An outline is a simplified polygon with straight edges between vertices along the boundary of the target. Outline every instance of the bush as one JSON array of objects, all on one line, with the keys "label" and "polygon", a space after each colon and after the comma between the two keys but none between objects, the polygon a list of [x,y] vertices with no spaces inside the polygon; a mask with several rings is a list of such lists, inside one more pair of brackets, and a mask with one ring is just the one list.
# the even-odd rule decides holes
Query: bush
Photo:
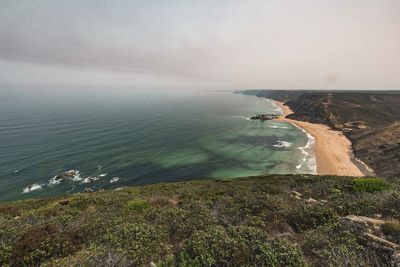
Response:
[{"label": "bush", "polygon": [[0,241],[0,266],[5,266],[9,259],[11,252],[11,246],[5,243]]},{"label": "bush", "polygon": [[47,225],[36,227],[27,232],[19,241],[15,243],[11,250],[10,260],[13,264],[13,266],[35,266],[54,257],[60,257],[68,255],[75,251],[78,247],[74,244],[75,240],[73,235],[68,233],[62,232],[58,226],[51,224],[47,224]]},{"label": "bush", "polygon": [[400,223],[397,221],[389,221],[382,225],[382,231],[384,234],[389,236],[393,238],[395,242],[400,243]]},{"label": "bush", "polygon": [[305,261],[301,250],[295,245],[286,240],[282,240],[268,241],[266,233],[254,227],[236,226],[227,227],[226,229],[220,226],[215,226],[203,231],[196,231],[187,241],[183,249],[179,255],[179,266],[305,266]]},{"label": "bush", "polygon": [[8,216],[13,217],[15,217],[21,215],[21,213],[19,209],[15,207],[11,206],[0,206],[0,215]]},{"label": "bush", "polygon": [[195,230],[202,230],[214,224],[215,224],[215,219],[209,210],[204,207],[200,205],[190,205],[187,209],[175,208],[177,207],[170,208],[154,209],[150,211],[146,219],[150,220],[159,225],[162,225],[164,229],[168,231],[170,240],[174,245],[189,237]]},{"label": "bush", "polygon": [[305,236],[304,249],[308,255],[312,255],[317,266],[330,266],[334,267],[339,266],[388,266],[388,258],[387,251],[377,251],[376,248],[370,248],[361,244],[365,244],[362,240],[358,241],[358,236],[349,231],[349,229],[344,224],[338,223],[333,224],[327,224],[311,231],[307,232]]},{"label": "bush", "polygon": [[385,180],[378,178],[357,178],[352,181],[353,187],[353,191],[356,192],[367,192],[371,193],[375,192],[379,192],[387,190],[391,187],[390,186]]},{"label": "bush", "polygon": [[315,228],[322,225],[335,222],[337,219],[337,215],[333,209],[331,208],[318,205],[313,205],[311,206],[302,206],[297,208],[288,215],[288,221],[291,226],[297,231],[303,231],[309,229]]},{"label": "bush", "polygon": [[103,241],[99,244],[105,244],[109,251],[113,251],[113,253],[120,253],[128,256],[133,262],[135,266],[139,265],[147,264],[151,261],[157,261],[164,254],[166,238],[166,233],[160,229],[157,229],[152,225],[145,223],[129,223],[116,228],[110,229],[108,233],[104,236]]},{"label": "bush", "polygon": [[307,266],[307,265],[302,252],[299,247],[299,246],[285,239],[275,240],[265,245],[261,246],[261,259],[263,259],[260,266],[289,266],[287,267]]},{"label": "bush", "polygon": [[141,212],[139,211],[143,211],[149,208],[150,206],[145,200],[137,199],[126,202],[128,203],[127,204],[127,207],[131,210]]}]

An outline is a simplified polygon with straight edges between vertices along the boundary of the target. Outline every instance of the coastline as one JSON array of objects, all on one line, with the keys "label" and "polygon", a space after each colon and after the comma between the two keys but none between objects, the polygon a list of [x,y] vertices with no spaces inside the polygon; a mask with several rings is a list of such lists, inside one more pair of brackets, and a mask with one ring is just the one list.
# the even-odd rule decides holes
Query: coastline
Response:
[{"label": "coastline", "polygon": [[318,175],[334,175],[353,176],[357,177],[366,175],[365,170],[364,172],[360,169],[359,165],[355,163],[355,158],[352,152],[351,143],[341,132],[332,130],[326,125],[294,120],[285,117],[293,113],[291,109],[283,103],[275,100],[270,100],[281,109],[282,115],[274,121],[283,122],[288,122],[304,130],[313,136],[315,140],[313,147],[313,150],[316,158],[317,172]]}]

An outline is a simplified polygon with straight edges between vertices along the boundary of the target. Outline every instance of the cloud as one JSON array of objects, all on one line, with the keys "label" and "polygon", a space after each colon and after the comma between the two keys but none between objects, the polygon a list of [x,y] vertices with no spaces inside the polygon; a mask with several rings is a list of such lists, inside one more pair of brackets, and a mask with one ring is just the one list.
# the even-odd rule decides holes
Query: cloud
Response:
[{"label": "cloud", "polygon": [[[134,1],[122,0],[117,2],[109,0],[52,1],[48,0],[27,1],[0,0],[0,56],[3,65],[13,61],[32,63],[30,67],[24,67],[27,77],[34,75],[36,67],[45,75],[47,68],[42,65],[54,66],[60,73],[54,82],[63,83],[62,66],[69,77],[75,72],[77,80],[84,82],[86,73],[97,71],[103,75],[112,76],[121,73],[134,83],[137,77],[146,77],[148,84],[174,80],[183,86],[206,84],[234,88],[252,87],[297,88],[327,88],[333,84],[344,88],[366,87],[391,87],[400,86],[400,77],[396,74],[400,66],[400,38],[398,34],[400,5],[398,1],[388,0],[378,1],[367,0],[343,1],[275,1],[206,1]],[[341,78],[331,82],[332,73]],[[19,69],[15,67],[2,66],[9,69]],[[16,72],[16,80],[21,79]]]}]

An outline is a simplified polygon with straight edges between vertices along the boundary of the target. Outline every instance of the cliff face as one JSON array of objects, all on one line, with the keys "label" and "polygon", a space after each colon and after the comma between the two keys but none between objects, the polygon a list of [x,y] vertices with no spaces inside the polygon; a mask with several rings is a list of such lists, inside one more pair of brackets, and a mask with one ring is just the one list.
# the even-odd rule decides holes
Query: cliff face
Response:
[{"label": "cliff face", "polygon": [[352,142],[355,155],[373,169],[377,175],[388,178],[400,178],[400,92],[396,91],[362,91],[358,92],[354,91],[334,91],[330,92],[318,91],[257,91],[256,95],[270,98],[285,102],[295,112],[288,117],[293,119],[325,124],[336,130],[342,131]]},{"label": "cliff face", "polygon": [[388,178],[395,178],[400,177],[400,94],[376,93],[345,93],[331,92],[329,93],[305,93],[300,96],[289,101],[287,103],[295,113],[289,116],[294,119],[326,124],[332,128],[343,132],[352,142],[355,155],[373,169],[377,175]]},{"label": "cliff face", "polygon": [[381,176],[389,178],[400,178],[400,120],[386,126],[367,129],[353,133],[350,137],[353,142],[353,148],[355,155],[356,155],[365,162]]}]

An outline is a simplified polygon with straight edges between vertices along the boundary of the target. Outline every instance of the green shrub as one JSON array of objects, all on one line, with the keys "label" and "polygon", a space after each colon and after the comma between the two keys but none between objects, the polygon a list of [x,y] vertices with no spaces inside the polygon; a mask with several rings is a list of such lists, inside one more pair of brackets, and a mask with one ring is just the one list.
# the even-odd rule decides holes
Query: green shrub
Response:
[{"label": "green shrub", "polygon": [[49,224],[33,228],[29,231],[17,242],[13,246],[11,250],[10,260],[13,264],[13,266],[35,266],[54,257],[60,257],[68,255],[75,251],[79,247],[73,243],[75,243],[74,235],[68,233],[62,232],[60,228],[53,224]]},{"label": "green shrub", "polygon": [[146,218],[150,220],[159,225],[162,225],[164,229],[168,231],[170,240],[174,244],[179,243],[190,236],[195,230],[202,230],[209,226],[214,225],[216,220],[211,213],[211,211],[201,205],[191,205],[184,209],[175,207],[171,208],[153,209]]},{"label": "green shrub", "polygon": [[394,240],[396,242],[400,243],[400,223],[397,221],[396,221],[392,220],[394,221],[389,221],[382,225],[382,232],[386,235],[391,236]]},{"label": "green shrub", "polygon": [[10,205],[11,206],[0,206],[0,216],[3,216],[3,214],[6,218],[6,216],[15,217],[21,215],[20,210],[17,208]]},{"label": "green shrub", "polygon": [[383,191],[387,190],[391,187],[390,186],[385,180],[378,178],[357,178],[352,181],[353,187],[353,191],[356,192],[368,192],[370,193]]},{"label": "green shrub", "polygon": [[264,232],[256,228],[241,226],[233,226],[226,228],[219,226],[215,226],[203,231],[196,231],[187,241],[179,256],[179,266],[305,266],[305,261],[301,250],[295,245],[286,240],[282,240],[268,241],[267,236]]},{"label": "green shrub", "polygon": [[151,206],[144,200],[140,199],[136,199],[127,202],[127,207],[131,210],[141,212],[139,211],[143,211],[149,208]]},{"label": "green shrub", "polygon": [[151,261],[158,261],[164,255],[166,238],[166,233],[161,229],[155,227],[147,223],[128,223],[121,226],[110,229],[108,233],[104,236],[103,241],[99,244],[105,244],[109,251],[126,255],[131,259],[135,266],[147,264]]},{"label": "green shrub", "polygon": [[357,236],[350,232],[346,226],[340,223],[333,224],[327,224],[311,231],[307,232],[305,236],[304,249],[308,254],[313,256],[314,260],[318,266],[330,266],[334,267],[339,266],[387,266],[386,256],[381,253],[379,255],[365,247],[362,246],[358,241]]},{"label": "green shrub", "polygon": [[309,229],[315,228],[322,225],[329,223],[335,222],[337,219],[337,215],[333,209],[328,207],[317,205],[307,206],[295,207],[288,216],[288,221],[291,226],[297,231],[303,231]]},{"label": "green shrub", "polygon": [[282,266],[292,267],[303,266],[307,266],[307,265],[302,252],[299,246],[285,239],[277,240],[271,241],[266,247],[265,245],[260,247],[261,251],[260,255],[262,260],[262,266]]},{"label": "green shrub", "polygon": [[0,241],[0,266],[4,266],[9,260],[10,254],[11,256],[11,251],[12,247],[9,245],[5,243]]}]

